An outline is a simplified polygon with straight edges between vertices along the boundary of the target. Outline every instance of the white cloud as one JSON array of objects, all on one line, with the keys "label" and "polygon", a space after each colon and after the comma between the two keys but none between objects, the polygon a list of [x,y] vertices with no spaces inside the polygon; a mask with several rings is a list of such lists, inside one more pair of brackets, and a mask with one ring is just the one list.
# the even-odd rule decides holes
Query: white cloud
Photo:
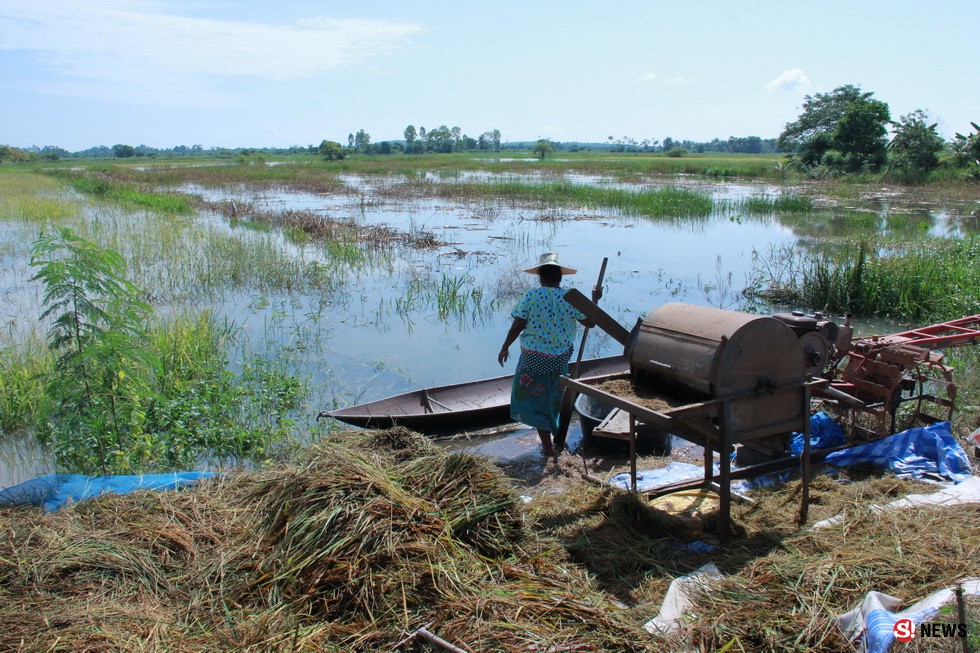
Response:
[{"label": "white cloud", "polygon": [[647,72],[639,77],[638,81],[642,83],[651,83],[656,82],[663,85],[680,85],[693,83],[697,82],[697,78],[688,78],[681,76],[658,77],[655,72]]},{"label": "white cloud", "polygon": [[[312,18],[294,25],[282,25],[182,17],[134,0],[57,2],[49,0],[5,0],[0,12],[0,50],[25,51],[57,75],[58,83],[41,85],[38,90],[51,93],[100,97],[108,93],[118,100],[124,93],[131,99],[148,99],[211,88],[216,82],[239,79],[244,82],[250,79],[281,80],[314,78],[334,70],[364,66],[407,45],[409,38],[423,29],[416,23],[356,19]],[[222,99],[218,93],[212,99]]]},{"label": "white cloud", "polygon": [[777,91],[788,92],[810,85],[811,81],[802,69],[798,68],[788,70],[784,71],[781,75],[767,83],[765,87],[768,91],[773,92]]}]

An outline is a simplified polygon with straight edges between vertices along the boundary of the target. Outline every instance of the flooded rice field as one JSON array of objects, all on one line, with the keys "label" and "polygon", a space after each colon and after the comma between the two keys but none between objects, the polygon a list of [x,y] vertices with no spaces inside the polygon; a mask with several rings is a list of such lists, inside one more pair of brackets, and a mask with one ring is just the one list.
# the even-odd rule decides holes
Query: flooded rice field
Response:
[{"label": "flooded rice field", "polygon": [[[208,308],[238,335],[231,344],[231,359],[239,363],[256,350],[282,359],[292,372],[310,380],[305,406],[297,419],[301,430],[326,428],[313,420],[318,411],[372,400],[425,386],[442,385],[511,373],[516,355],[502,371],[495,359],[510,322],[510,310],[537,278],[523,272],[543,251],[557,251],[563,264],[579,269],[562,284],[589,293],[604,257],[609,257],[602,307],[626,327],[665,302],[682,302],[738,310],[770,311],[751,294],[758,268],[775,252],[818,250],[835,246],[835,239],[889,233],[968,237],[978,232],[978,218],[971,205],[925,203],[880,191],[849,201],[814,198],[814,209],[805,213],[749,210],[746,201],[808,191],[766,183],[734,183],[682,177],[624,182],[592,175],[564,175],[563,183],[634,189],[662,186],[686,188],[710,195],[715,209],[697,217],[650,218],[592,206],[549,206],[520,201],[420,196],[404,190],[414,184],[493,183],[514,177],[477,172],[427,173],[417,178],[344,176],[345,192],[316,193],[279,187],[181,185],[177,189],[210,205],[191,218],[196,232],[257,244],[305,270],[327,271],[328,282],[291,288],[229,279],[217,293],[176,292],[153,285],[178,274],[175,261],[143,265],[143,278],[135,281],[149,293],[158,312]],[[9,340],[39,333],[40,289],[30,279],[26,250],[33,230],[0,223],[6,245],[0,252],[0,288],[4,295],[1,319]],[[326,245],[293,230],[269,226],[268,217],[288,214],[338,222],[393,235],[387,243]],[[0,488],[45,470],[51,465],[19,440],[5,443],[0,466]],[[597,329],[589,335],[585,357],[619,354],[621,347]],[[516,450],[498,437],[478,443],[488,454],[507,459]],[[534,447],[534,438],[525,438],[519,448]],[[104,212],[92,211],[92,219],[105,221]],[[520,181],[548,181],[523,174]],[[135,245],[122,254],[136,256]]]},{"label": "flooded rice field", "polygon": [[[439,385],[500,374],[495,357],[510,321],[510,309],[536,278],[523,272],[544,251],[557,251],[564,264],[579,269],[562,284],[587,291],[594,284],[603,257],[609,257],[602,303],[605,310],[627,327],[661,303],[678,301],[738,310],[765,310],[745,297],[759,258],[776,249],[826,246],[826,239],[853,231],[856,215],[864,228],[882,233],[898,229],[937,235],[963,235],[976,225],[943,207],[931,210],[893,203],[861,208],[829,208],[804,215],[754,215],[731,207],[702,218],[659,220],[590,208],[534,208],[503,203],[432,200],[376,200],[374,192],[380,180],[348,179],[363,195],[326,196],[303,192],[187,189],[215,201],[239,201],[259,213],[301,211],[365,225],[383,225],[430,240],[431,246],[399,246],[381,262],[358,269],[341,292],[333,294],[327,306],[316,306],[317,325],[334,354],[332,371],[344,379],[334,401],[367,400],[426,385]],[[767,184],[708,184],[702,180],[688,183],[711,192],[716,202],[779,194],[780,188]],[[256,311],[241,297],[223,308],[240,321],[267,321],[267,309]],[[615,354],[616,344],[602,332],[590,334],[587,356]],[[283,236],[280,245],[311,261],[322,255],[317,245],[296,245]],[[291,321],[312,308],[319,298],[291,296]],[[593,184],[602,181],[590,176],[579,181]],[[447,294],[453,301],[440,303]]]}]

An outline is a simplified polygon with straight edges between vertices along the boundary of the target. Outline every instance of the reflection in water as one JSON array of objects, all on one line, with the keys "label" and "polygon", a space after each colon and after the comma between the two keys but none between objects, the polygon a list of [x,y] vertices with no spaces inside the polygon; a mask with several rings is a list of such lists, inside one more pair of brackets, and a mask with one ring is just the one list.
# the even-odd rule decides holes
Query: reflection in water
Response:
[{"label": "reflection in water", "polygon": [[40,445],[36,438],[22,434],[13,434],[7,435],[0,432],[0,488],[8,487],[41,475],[54,473],[54,462],[49,452]]}]

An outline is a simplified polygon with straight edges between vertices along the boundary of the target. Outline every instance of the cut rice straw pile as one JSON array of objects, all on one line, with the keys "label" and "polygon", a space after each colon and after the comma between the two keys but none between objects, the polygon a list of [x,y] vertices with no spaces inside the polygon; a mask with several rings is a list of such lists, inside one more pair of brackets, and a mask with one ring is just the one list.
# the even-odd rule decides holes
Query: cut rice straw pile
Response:
[{"label": "cut rice straw pile", "polygon": [[[388,651],[422,626],[467,651],[720,651],[836,651],[848,648],[830,619],[856,606],[868,590],[883,591],[912,601],[975,571],[980,552],[980,511],[977,507],[874,514],[864,506],[917,488],[896,479],[868,479],[842,486],[824,478],[814,483],[815,519],[846,507],[843,524],[811,532],[795,529],[796,485],[760,496],[757,505],[735,512],[739,535],[727,549],[708,554],[681,551],[678,546],[710,535],[711,513],[697,521],[662,513],[629,494],[582,485],[523,504],[507,478],[485,458],[443,452],[421,437],[399,428],[374,434],[347,433],[307,451],[289,464],[208,481],[186,491],[102,497],[46,515],[33,509],[0,510],[0,651]],[[651,636],[641,626],[657,612],[669,579],[714,561],[730,576],[699,597],[679,637]],[[430,650],[424,642],[410,639],[403,651]]]},{"label": "cut rice straw pile", "polygon": [[[388,651],[408,634],[425,625],[445,639],[474,650],[641,651],[644,634],[579,570],[526,528],[522,503],[508,482],[488,460],[464,454],[443,454],[413,434],[394,430],[367,442],[364,435],[315,447],[290,465],[201,484],[185,492],[107,496],[47,515],[26,509],[0,511],[0,651],[179,651],[222,650],[267,651]],[[373,448],[380,443],[395,453]]]}]

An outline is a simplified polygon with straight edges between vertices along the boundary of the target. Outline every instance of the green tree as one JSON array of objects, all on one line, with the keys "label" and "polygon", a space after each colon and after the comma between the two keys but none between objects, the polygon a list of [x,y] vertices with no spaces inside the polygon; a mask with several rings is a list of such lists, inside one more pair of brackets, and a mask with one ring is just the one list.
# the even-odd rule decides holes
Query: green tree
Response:
[{"label": "green tree", "polygon": [[955,161],[958,166],[969,165],[973,165],[980,166],[980,125],[974,122],[970,122],[971,126],[975,130],[973,134],[965,135],[957,132],[952,145]]},{"label": "green tree", "polygon": [[137,152],[133,146],[122,144],[117,144],[113,146],[113,156],[117,158],[128,158],[136,156]]},{"label": "green tree", "polygon": [[453,132],[445,125],[438,126],[440,127],[430,129],[425,135],[426,147],[434,151],[441,153],[450,153],[454,151],[455,147],[455,140],[453,136]]},{"label": "green tree", "polygon": [[895,136],[889,145],[892,163],[896,167],[911,171],[928,172],[938,167],[940,154],[945,144],[944,140],[936,131],[937,123],[928,124],[926,113],[919,108],[911,113],[901,116],[899,122],[893,123]]},{"label": "green tree", "polygon": [[353,140],[354,146],[358,152],[364,153],[368,153],[371,141],[370,136],[364,129],[360,129],[355,135]]},{"label": "green tree", "polygon": [[554,151],[554,145],[547,139],[539,139],[532,148],[532,153],[534,154],[543,160],[548,154]]},{"label": "green tree", "polygon": [[412,152],[415,150],[415,143],[418,136],[418,133],[414,125],[409,124],[404,131],[404,136],[406,143],[406,152]]},{"label": "green tree", "polygon": [[803,112],[796,121],[786,125],[778,140],[778,148],[794,155],[803,167],[822,165],[841,170],[855,171],[865,167],[876,169],[885,161],[886,127],[890,117],[888,104],[871,98],[874,93],[865,93],[857,86],[845,85],[825,94],[819,93],[805,97]]},{"label": "green tree", "polygon": [[346,153],[340,143],[328,140],[323,140],[317,149],[318,153],[326,159],[331,160],[335,159],[339,160],[344,158]]},{"label": "green tree", "polygon": [[[124,278],[125,262],[119,254],[78,237],[70,228],[61,228],[52,233],[42,233],[33,246],[30,265],[39,269],[32,280],[41,281],[45,287],[41,320],[52,320],[48,335],[50,348],[59,353],[54,373],[45,391],[56,407],[51,427],[51,443],[61,466],[82,471],[107,473],[121,471],[119,462],[126,459],[133,423],[138,421],[142,403],[148,392],[148,385],[140,371],[154,361],[145,346],[144,322],[150,311],[149,306],[140,301],[138,290]],[[88,452],[97,451],[97,459],[93,465]]]},{"label": "green tree", "polygon": [[849,105],[834,130],[832,140],[833,148],[843,155],[843,167],[850,172],[856,172],[865,167],[876,171],[886,162],[887,130],[886,125],[891,121],[888,105],[879,101],[862,98]]}]

